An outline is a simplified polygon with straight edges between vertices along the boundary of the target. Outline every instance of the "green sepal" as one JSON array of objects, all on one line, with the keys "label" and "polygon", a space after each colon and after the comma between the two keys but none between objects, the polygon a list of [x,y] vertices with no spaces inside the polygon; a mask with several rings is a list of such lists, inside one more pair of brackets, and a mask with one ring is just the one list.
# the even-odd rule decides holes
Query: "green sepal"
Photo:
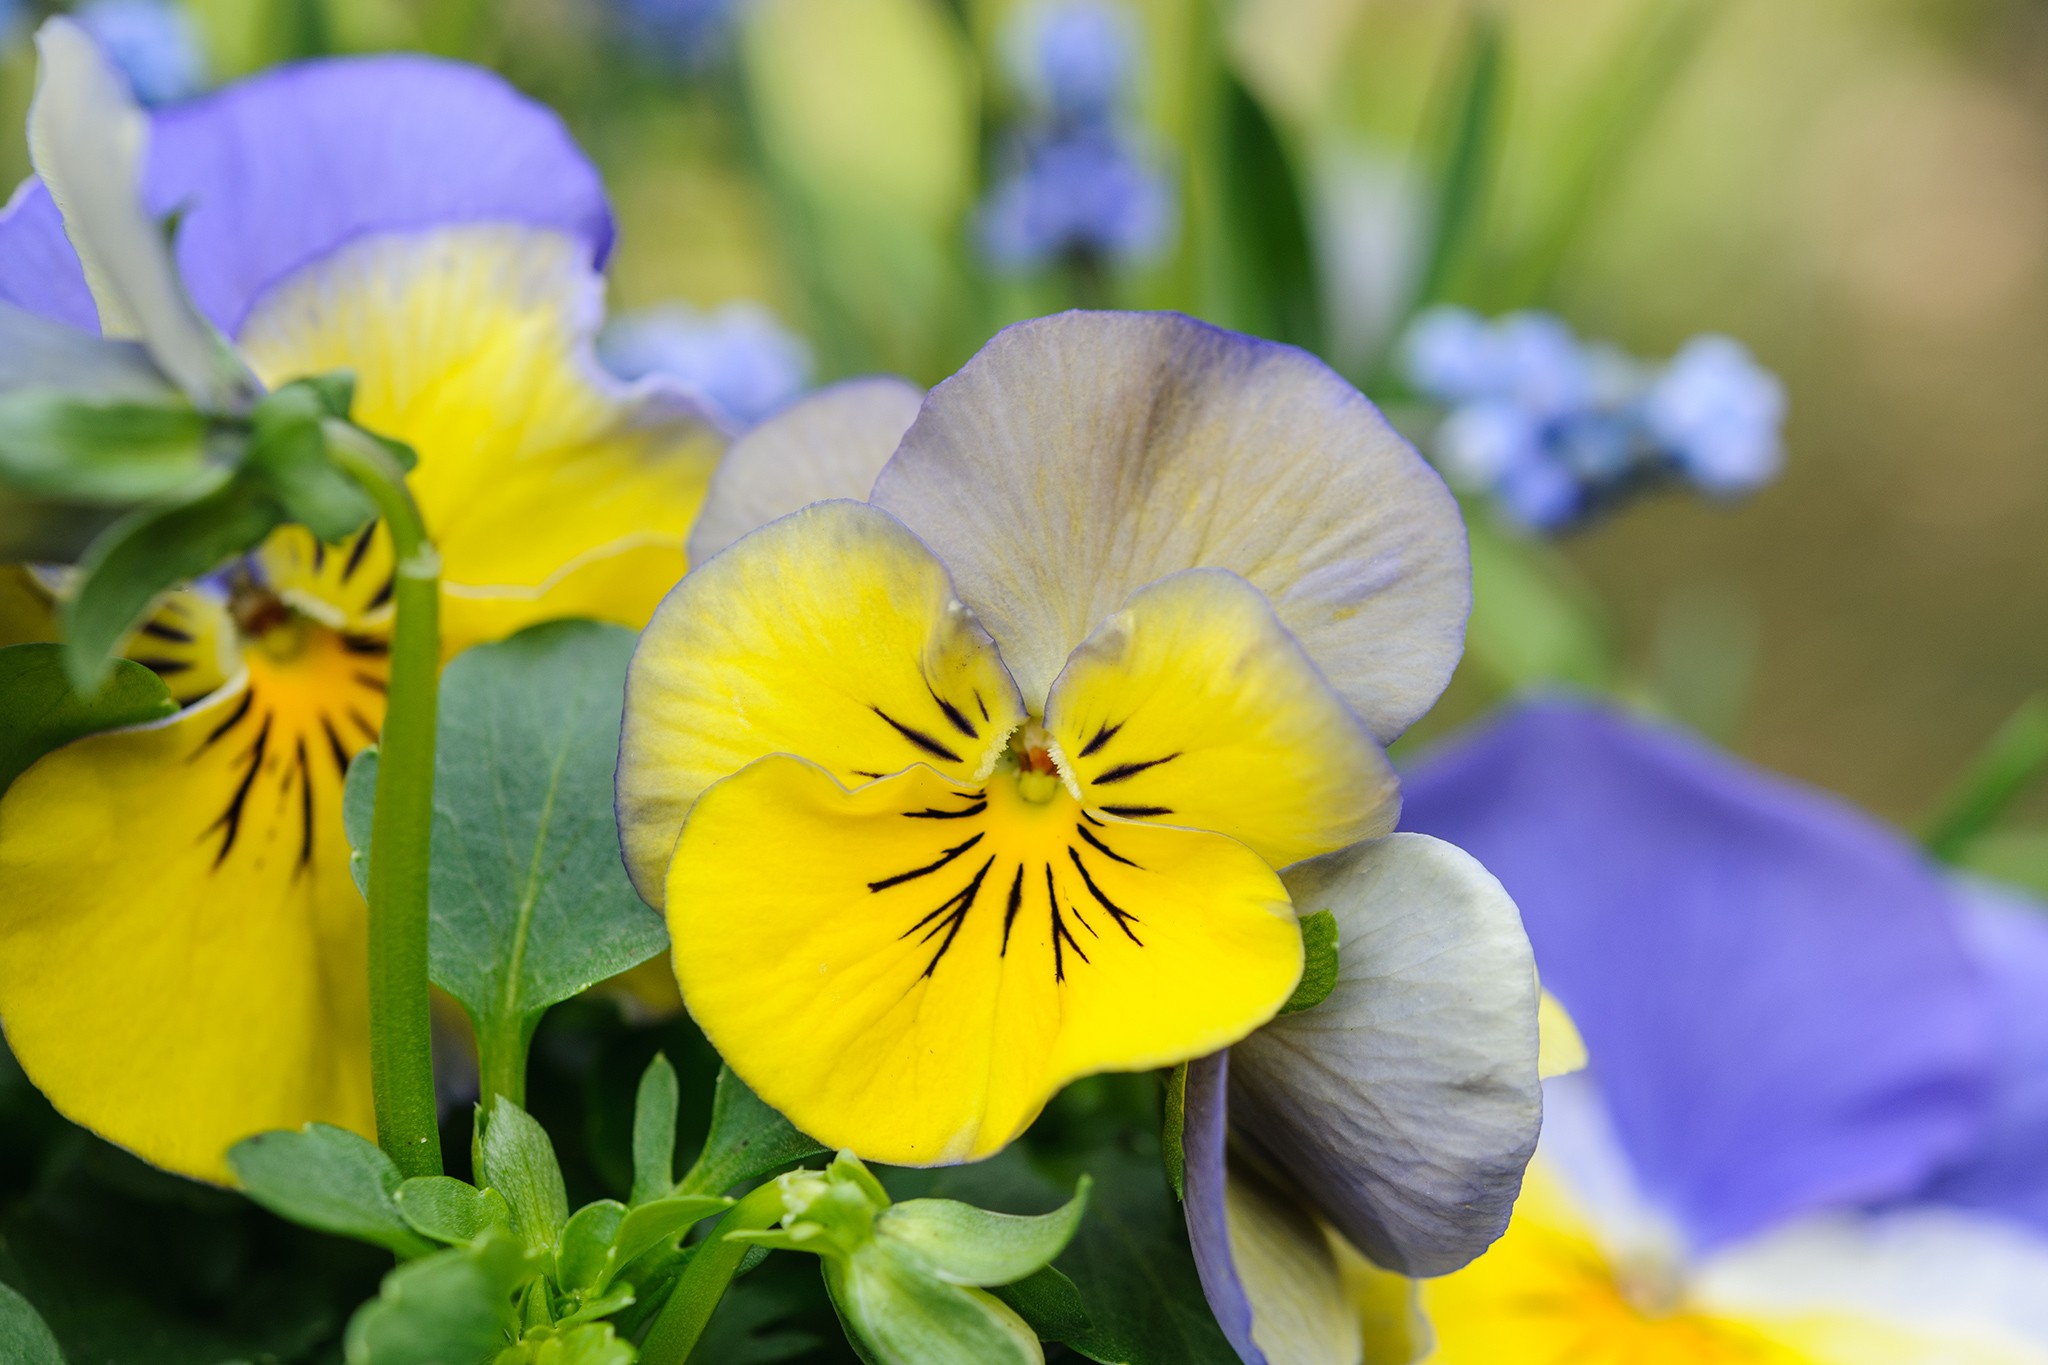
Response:
[{"label": "green sepal", "polygon": [[775,1169],[829,1150],[793,1127],[784,1116],[756,1096],[728,1067],[722,1067],[716,1083],[709,1133],[698,1159],[675,1187],[678,1193],[717,1194],[753,1181]]},{"label": "green sepal", "polygon": [[229,1162],[249,1199],[282,1217],[308,1227],[378,1245],[406,1257],[424,1256],[437,1248],[406,1220],[394,1196],[403,1182],[398,1169],[376,1145],[347,1130],[315,1122],[296,1132],[279,1130],[239,1141],[228,1153]]},{"label": "green sepal", "polygon": [[632,1208],[621,1223],[614,1237],[618,1266],[624,1266],[665,1241],[671,1241],[691,1226],[730,1207],[733,1201],[722,1197],[679,1196],[654,1201]]},{"label": "green sepal", "polygon": [[680,1092],[676,1073],[665,1055],[657,1053],[644,1072],[637,1088],[632,1130],[633,1181],[629,1202],[636,1206],[667,1197],[675,1187],[673,1165]]},{"label": "green sepal", "polygon": [[60,644],[32,643],[0,648],[0,793],[44,755],[82,736],[113,728],[145,723],[172,715],[178,708],[161,679],[153,671],[126,660],[116,660],[108,677],[96,694],[82,695],[71,683]]},{"label": "green sepal", "polygon": [[4,1283],[0,1283],[0,1359],[12,1365],[65,1365],[65,1359],[58,1343],[39,1313],[25,1298]]},{"label": "green sepal", "polygon": [[625,1205],[615,1200],[601,1200],[585,1206],[570,1217],[561,1232],[556,1251],[556,1285],[565,1292],[578,1293],[602,1289],[622,1261],[616,1242],[628,1212]]},{"label": "green sepal", "polygon": [[492,1365],[633,1365],[639,1356],[630,1344],[619,1339],[613,1326],[601,1323],[585,1323],[570,1325],[566,1321],[554,1328],[539,1329],[515,1345],[506,1348],[492,1359]]},{"label": "green sepal", "polygon": [[513,1227],[529,1249],[538,1254],[551,1252],[569,1216],[564,1179],[552,1145],[543,1127],[520,1107],[500,1095],[482,1117],[479,1151],[484,1182],[503,1195],[511,1210]]},{"label": "green sepal", "polygon": [[325,421],[335,415],[329,406],[336,396],[334,379],[295,381],[264,397],[250,413],[250,436],[246,459],[249,475],[267,481],[288,518],[307,526],[321,541],[335,543],[355,533],[375,516],[375,505],[354,479],[333,463],[328,453]]},{"label": "green sepal", "polygon": [[415,1231],[437,1242],[452,1245],[467,1245],[493,1226],[511,1231],[511,1212],[505,1198],[494,1189],[480,1190],[459,1179],[444,1176],[424,1176],[404,1180],[393,1196],[402,1216]]},{"label": "green sepal", "polygon": [[938,1281],[915,1252],[886,1238],[876,1238],[845,1259],[825,1261],[824,1272],[831,1298],[850,1336],[867,1348],[862,1354],[890,1365],[949,1365],[966,1360],[982,1365],[1039,1365],[1044,1356],[1035,1333],[1015,1312],[987,1290]]},{"label": "green sepal", "polygon": [[415,1365],[428,1361],[481,1361],[493,1359],[521,1330],[516,1301],[541,1272],[543,1262],[510,1233],[494,1229],[469,1246],[448,1249],[399,1267],[385,1277],[378,1296],[355,1313],[344,1336],[346,1365]]},{"label": "green sepal", "polygon": [[1281,1016],[1313,1008],[1326,1000],[1337,984],[1339,972],[1339,928],[1332,912],[1324,909],[1303,917],[1300,922],[1304,952],[1304,965],[1302,975],[1293,993],[1280,1009]]},{"label": "green sepal", "polygon": [[1184,1200],[1185,1166],[1184,1136],[1186,1107],[1187,1063],[1181,1063],[1167,1074],[1164,1090],[1161,1134],[1162,1162],[1169,1185],[1176,1201]]},{"label": "green sepal", "polygon": [[918,1199],[895,1203],[877,1219],[876,1233],[917,1252],[938,1278],[954,1284],[983,1287],[1014,1283],[1047,1266],[1069,1243],[1085,1212],[1092,1179],[1083,1174],[1072,1199],[1056,1211],[1036,1216],[995,1213],[949,1199]]},{"label": "green sepal", "polygon": [[128,399],[94,400],[46,388],[0,393],[0,485],[25,496],[105,506],[132,507],[178,496],[218,469],[213,419],[174,399],[159,404]]}]

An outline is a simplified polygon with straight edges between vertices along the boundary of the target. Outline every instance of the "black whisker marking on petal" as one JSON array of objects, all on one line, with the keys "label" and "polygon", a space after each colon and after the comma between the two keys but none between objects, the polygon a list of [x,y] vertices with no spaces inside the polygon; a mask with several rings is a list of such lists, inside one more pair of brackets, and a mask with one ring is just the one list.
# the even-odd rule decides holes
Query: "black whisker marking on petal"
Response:
[{"label": "black whisker marking on petal", "polygon": [[966,840],[945,850],[941,857],[929,864],[898,874],[868,883],[871,892],[877,892],[930,874],[942,868],[981,841],[985,832],[978,832]]},{"label": "black whisker marking on petal", "polygon": [[1180,750],[1157,759],[1119,764],[1107,770],[1093,779],[1095,785],[1106,785],[1124,781],[1154,767],[1167,763],[1180,756]]},{"label": "black whisker marking on petal", "polygon": [[1068,852],[1087,889],[1098,903],[1110,913],[1115,923],[1134,944],[1142,947],[1143,943],[1132,931],[1129,924],[1141,922],[1108,898],[1096,883],[1086,866],[1078,850],[1069,845]]},{"label": "black whisker marking on petal", "polygon": [[388,575],[378,590],[372,597],[367,605],[366,610],[374,610],[392,599],[395,588],[395,570],[393,574]]},{"label": "black whisker marking on petal", "polygon": [[255,698],[254,688],[250,687],[245,691],[241,701],[226,718],[211,731],[193,752],[188,761],[193,761],[240,723],[248,714]]},{"label": "black whisker marking on petal", "polygon": [[350,761],[350,754],[328,715],[321,714],[320,723],[324,731],[339,774],[345,779]]},{"label": "black whisker marking on petal", "polygon": [[1099,808],[1105,813],[1123,818],[1139,818],[1173,814],[1173,808],[1161,806],[1129,805],[1104,805]]},{"label": "black whisker marking on petal", "polygon": [[294,880],[300,871],[309,866],[312,861],[314,817],[314,799],[306,743],[302,734],[296,743],[296,763],[301,791],[301,848],[294,874]]},{"label": "black whisker marking on petal", "polygon": [[267,713],[255,740],[246,753],[248,767],[228,805],[214,822],[207,827],[205,834],[224,827],[225,835],[212,867],[216,869],[222,864],[236,842],[247,800],[263,764],[275,714]]},{"label": "black whisker marking on petal", "polygon": [[1104,822],[1098,819],[1092,814],[1085,809],[1080,812],[1083,820],[1099,828],[1106,828]]},{"label": "black whisker marking on petal", "polygon": [[1096,733],[1082,748],[1080,756],[1085,758],[1092,756],[1108,743],[1122,728],[1123,722],[1113,725],[1105,724],[1099,727]]},{"label": "black whisker marking on petal", "polygon": [[346,581],[354,575],[360,566],[367,552],[376,527],[376,521],[366,525],[353,544],[341,575],[342,580]]},{"label": "black whisker marking on petal", "polygon": [[1076,829],[1081,838],[1095,849],[1118,863],[1143,870],[1142,865],[1114,851],[1084,825],[1077,825]]},{"label": "black whisker marking on petal", "polygon": [[187,671],[193,666],[190,661],[148,656],[131,657],[130,661],[161,675],[173,675]]},{"label": "black whisker marking on petal", "polygon": [[[1071,946],[1084,963],[1090,962],[1085,952],[1067,929],[1062,917],[1051,865],[1046,863],[1045,870],[1052,929],[1052,943],[1055,959],[1055,983],[1064,982],[1063,941]],[[1076,918],[1080,918],[1079,913],[1075,910]]]},{"label": "black whisker marking on petal", "polygon": [[353,675],[354,680],[366,687],[381,694],[388,694],[388,681],[384,678],[357,670]]},{"label": "black whisker marking on petal", "polygon": [[960,710],[940,695],[927,682],[927,690],[948,720],[961,734],[970,739],[979,739],[979,733]]},{"label": "black whisker marking on petal", "polygon": [[987,806],[986,799],[964,808],[949,810],[931,808],[905,813],[905,818],[943,820],[970,817],[981,813]]},{"label": "black whisker marking on petal", "polygon": [[990,721],[991,717],[985,702],[976,688],[973,693],[976,705],[984,722]]},{"label": "black whisker marking on petal", "polygon": [[1020,862],[1008,896],[1002,932],[1002,941],[998,956],[1006,956],[1008,943],[1014,921],[1021,905],[1024,868]]},{"label": "black whisker marking on petal", "polygon": [[344,634],[341,638],[342,647],[349,653],[368,656],[385,656],[391,651],[388,640],[356,634]]},{"label": "black whisker marking on petal", "polygon": [[139,629],[141,633],[165,641],[182,644],[194,643],[194,635],[158,619],[146,621]]},{"label": "black whisker marking on petal", "polygon": [[932,756],[955,762],[962,761],[959,755],[931,736],[898,721],[876,706],[871,706],[871,710],[917,748]]},{"label": "black whisker marking on petal", "polygon": [[377,742],[380,736],[378,728],[374,725],[357,710],[350,707],[347,712],[348,717],[364,732],[369,742]]},{"label": "black whisker marking on petal", "polygon": [[886,775],[880,772],[864,770],[851,770],[853,776],[874,780],[878,780]]},{"label": "black whisker marking on petal", "polygon": [[927,942],[936,935],[941,927],[946,927],[946,935],[920,976],[930,978],[939,962],[950,948],[965,920],[975,903],[980,889],[994,861],[992,855],[982,866],[971,881],[949,904],[951,908],[948,917],[930,930],[920,942]]},{"label": "black whisker marking on petal", "polygon": [[326,546],[315,536],[313,542],[313,550],[312,567],[314,572],[319,572],[324,565],[326,553]]}]

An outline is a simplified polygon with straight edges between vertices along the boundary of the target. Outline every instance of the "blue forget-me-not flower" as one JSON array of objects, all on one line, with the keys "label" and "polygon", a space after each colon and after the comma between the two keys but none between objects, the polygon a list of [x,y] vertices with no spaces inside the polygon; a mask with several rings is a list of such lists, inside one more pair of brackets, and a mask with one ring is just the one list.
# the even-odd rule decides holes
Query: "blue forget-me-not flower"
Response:
[{"label": "blue forget-me-not flower", "polygon": [[806,390],[813,364],[809,347],[761,304],[740,301],[703,313],[678,304],[660,305],[620,317],[607,325],[597,342],[601,359],[615,374],[630,381],[656,375],[694,390],[729,418],[733,428],[751,427]]},{"label": "blue forget-me-not flower", "polygon": [[1010,150],[1011,169],[993,188],[981,211],[980,238],[985,254],[1001,269],[1029,272],[1063,259],[1097,263],[1141,261],[1162,249],[1173,232],[1173,193],[1129,122],[1127,108],[1139,53],[1133,19],[1124,9],[1094,0],[1030,5],[1017,14],[1005,36],[1013,80],[1030,110]]},{"label": "blue forget-me-not flower", "polygon": [[1732,338],[1696,337],[1663,367],[1641,362],[1608,345],[1583,343],[1561,320],[1543,313],[1518,313],[1490,322],[1462,308],[1442,307],[1425,312],[1410,328],[1401,353],[1409,385],[1448,410],[1430,446],[1447,477],[1464,491],[1489,495],[1512,520],[1544,533],[1569,529],[1646,487],[1680,481],[1714,497],[1731,498],[1753,492],[1774,479],[1783,461],[1781,431],[1786,403],[1781,383]]},{"label": "blue forget-me-not flower", "polygon": [[729,46],[735,0],[616,0],[612,6],[615,21],[633,51],[659,65],[692,71],[709,65],[724,54]]},{"label": "blue forget-me-not flower", "polygon": [[201,93],[210,83],[210,68],[200,32],[190,13],[170,0],[88,0],[74,15],[128,79],[138,101],[147,106],[169,103]]}]

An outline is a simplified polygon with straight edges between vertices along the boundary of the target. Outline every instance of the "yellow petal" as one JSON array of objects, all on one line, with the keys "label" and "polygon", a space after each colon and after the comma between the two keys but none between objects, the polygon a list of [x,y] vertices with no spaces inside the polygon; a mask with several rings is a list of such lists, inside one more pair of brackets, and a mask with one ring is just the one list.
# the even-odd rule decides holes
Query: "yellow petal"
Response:
[{"label": "yellow petal", "polygon": [[1581,1071],[1587,1066],[1589,1058],[1585,1044],[1575,1022],[1559,1001],[1546,990],[1539,997],[1538,1021],[1539,1037],[1538,1073],[1544,1080]]},{"label": "yellow petal", "polygon": [[382,723],[384,662],[379,644],[311,630],[288,658],[252,650],[246,676],[165,722],[88,737],[49,755],[19,778],[0,804],[0,1021],[23,1068],[62,1113],[158,1165],[207,1180],[228,1181],[225,1150],[248,1134],[318,1120],[369,1133],[364,913],[350,877],[338,806],[345,763]]},{"label": "yellow petal", "polygon": [[1015,688],[979,622],[958,602],[944,567],[893,518],[859,502],[817,502],[745,538],[696,569],[663,604],[643,636],[629,675],[618,775],[618,807],[628,868],[643,897],[660,906],[664,873],[684,818],[704,788],[769,753],[795,754],[822,765],[847,785],[872,780],[922,761],[963,782],[986,776],[1023,713]]},{"label": "yellow petal", "polygon": [[[225,685],[240,668],[234,628],[222,594],[210,586],[194,585],[171,590],[160,597],[143,623],[120,646],[121,655],[158,673],[175,701],[186,706]],[[33,569],[22,565],[0,566],[0,646],[61,640],[55,617],[58,595],[70,580],[72,570]]]},{"label": "yellow petal", "polygon": [[258,303],[238,339],[266,382],[346,369],[357,375],[356,419],[413,447],[421,461],[410,479],[445,565],[444,641],[449,652],[554,616],[591,615],[638,627],[685,568],[683,545],[724,438],[672,394],[612,382],[599,370],[588,343],[602,311],[603,282],[588,266],[586,246],[556,232],[503,225],[473,225],[365,238],[293,277]]},{"label": "yellow petal", "polygon": [[1026,800],[1009,773],[969,786],[921,766],[848,792],[816,765],[777,755],[707,790],[688,819],[668,873],[667,896],[677,976],[692,1015],[729,1063],[762,1097],[817,1139],[883,1162],[921,1165],[986,1157],[1018,1135],[1059,1087],[1087,1073],[1165,1066],[1228,1046],[1271,1017],[1299,979],[1302,949],[1296,919],[1278,878],[1244,846],[1217,835],[1110,820],[1095,824],[1064,792],[1043,803]]},{"label": "yellow petal", "polygon": [[1049,694],[1046,723],[1085,804],[1114,814],[1220,832],[1241,840],[1278,867],[1391,831],[1398,809],[1398,782],[1372,735],[1321,676],[1258,590],[1228,570],[1204,569],[1174,574],[1138,591],[1075,652]]}]

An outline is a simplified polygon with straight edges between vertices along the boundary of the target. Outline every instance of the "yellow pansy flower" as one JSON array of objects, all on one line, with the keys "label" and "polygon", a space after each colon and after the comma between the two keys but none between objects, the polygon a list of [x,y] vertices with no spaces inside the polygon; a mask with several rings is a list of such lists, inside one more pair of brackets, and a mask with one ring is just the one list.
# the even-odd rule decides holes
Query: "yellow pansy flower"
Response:
[{"label": "yellow pansy flower", "polygon": [[[441,553],[446,651],[555,617],[590,614],[638,626],[684,568],[684,542],[723,439],[683,394],[610,380],[592,357],[611,228],[596,177],[552,116],[481,71],[409,56],[301,64],[161,114],[79,106],[79,83],[48,67],[38,102],[46,124],[111,119],[139,164],[146,136],[148,210],[184,209],[176,252],[193,300],[267,385],[344,369],[356,377],[355,419],[418,452],[411,486]],[[288,527],[216,580],[170,595],[125,650],[162,676],[184,708],[160,723],[92,736],[44,757],[0,798],[0,1024],[25,1071],[65,1115],[167,1169],[225,1182],[224,1152],[241,1137],[316,1120],[370,1133],[364,906],[350,878],[340,810],[342,774],[382,723],[394,564],[387,534],[376,524],[339,546]],[[102,277],[133,284],[101,219],[136,212],[134,174],[64,163],[66,138],[38,141],[41,178],[17,194],[0,225],[0,301],[78,326],[126,330]],[[54,20],[43,40],[91,81],[94,54],[76,30]]]},{"label": "yellow pansy flower", "polygon": [[[1398,811],[1397,784],[1380,748],[1435,700],[1459,654],[1469,595],[1463,528],[1444,486],[1356,391],[1307,354],[1169,315],[1075,313],[1010,327],[909,414],[841,389],[811,400],[847,408],[836,429],[803,403],[748,438],[719,478],[704,519],[737,531],[735,508],[799,509],[734,541],[694,569],[655,613],[630,671],[617,794],[627,865],[644,897],[667,912],[684,1002],[737,1073],[807,1133],[877,1160],[919,1165],[987,1156],[1019,1134],[1058,1087],[1088,1073],[1164,1066],[1228,1046],[1274,1015],[1300,977],[1302,940],[1280,867],[1387,833]],[[806,419],[811,474],[799,481],[773,452]],[[887,456],[869,500],[805,503],[807,488],[857,489]]]}]

